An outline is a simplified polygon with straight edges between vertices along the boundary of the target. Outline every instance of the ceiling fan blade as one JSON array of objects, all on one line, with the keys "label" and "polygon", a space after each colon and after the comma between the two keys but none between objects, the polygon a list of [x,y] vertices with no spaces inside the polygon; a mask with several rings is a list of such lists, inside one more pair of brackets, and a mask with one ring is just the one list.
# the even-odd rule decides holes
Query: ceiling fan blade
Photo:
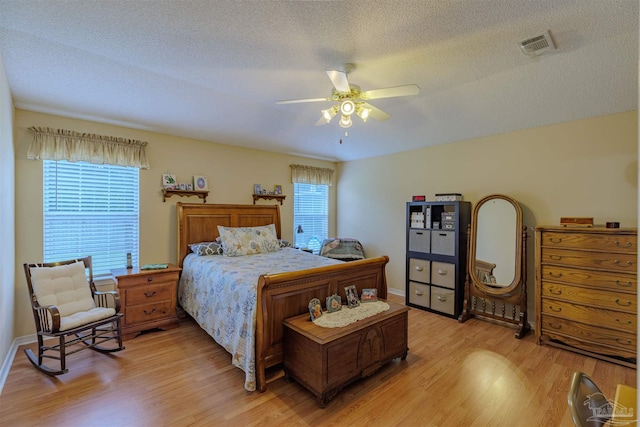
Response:
[{"label": "ceiling fan blade", "polygon": [[320,117],[320,118],[315,124],[315,126],[319,126],[328,124],[330,122],[328,121],[327,121],[325,117]]},{"label": "ceiling fan blade", "polygon": [[326,98],[315,98],[299,99],[285,100],[277,101],[276,104],[290,104],[297,103],[316,102],[327,101],[331,101],[331,98],[324,97]]},{"label": "ceiling fan blade", "polygon": [[369,115],[369,117],[371,117],[379,121],[384,121],[390,118],[392,116],[391,115],[380,109],[372,105],[365,102],[361,104],[362,107],[370,110]]},{"label": "ceiling fan blade", "polygon": [[351,88],[350,88],[346,73],[341,71],[335,70],[328,70],[327,74],[332,82],[333,85],[338,92],[350,92]]},{"label": "ceiling fan blade", "polygon": [[379,89],[371,90],[362,92],[360,97],[365,100],[386,98],[393,97],[397,97],[415,95],[419,93],[420,89],[417,85],[409,85],[394,87]]}]

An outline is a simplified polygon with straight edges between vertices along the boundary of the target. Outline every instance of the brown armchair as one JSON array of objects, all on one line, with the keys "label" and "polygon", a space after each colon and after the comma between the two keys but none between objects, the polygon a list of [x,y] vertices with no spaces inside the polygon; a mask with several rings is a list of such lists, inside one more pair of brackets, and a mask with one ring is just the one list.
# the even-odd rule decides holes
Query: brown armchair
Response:
[{"label": "brown armchair", "polygon": [[[101,352],[113,352],[123,350],[121,331],[120,297],[117,291],[98,292],[93,281],[92,258],[88,257],[59,262],[32,264],[23,264],[31,300],[31,304],[37,331],[38,353],[37,358],[29,347],[24,350],[31,363],[39,370],[49,375],[58,375],[68,372],[66,365],[66,356],[88,348]],[[59,359],[60,369],[52,369],[43,363],[43,358]],[[45,345],[45,338],[57,338],[57,344]],[[112,340],[116,343],[112,346],[106,347],[99,345]]]}]

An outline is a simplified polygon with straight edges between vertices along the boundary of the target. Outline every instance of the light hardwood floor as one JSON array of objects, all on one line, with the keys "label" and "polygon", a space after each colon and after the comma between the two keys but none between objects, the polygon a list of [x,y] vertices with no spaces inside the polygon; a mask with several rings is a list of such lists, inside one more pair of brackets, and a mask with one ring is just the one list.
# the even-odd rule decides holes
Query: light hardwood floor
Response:
[{"label": "light hardwood floor", "polygon": [[[282,426],[506,426],[572,426],[566,400],[567,389],[572,371],[581,370],[591,375],[608,397],[612,398],[617,384],[636,385],[636,370],[557,349],[536,345],[533,332],[520,341],[514,338],[513,329],[475,319],[463,323],[413,308],[409,313],[409,355],[405,361],[394,360],[372,376],[348,386],[329,403],[326,409],[319,409],[313,396],[299,385],[279,378],[270,383],[265,394],[243,390],[244,373],[230,364],[230,356],[193,322],[185,319],[177,329],[147,333],[125,342],[126,350],[110,356],[86,350],[68,358],[69,373],[55,378],[41,374],[31,366],[20,348],[13,363],[0,399],[0,425],[5,426]],[[393,301],[402,302],[401,298],[390,296]]]}]

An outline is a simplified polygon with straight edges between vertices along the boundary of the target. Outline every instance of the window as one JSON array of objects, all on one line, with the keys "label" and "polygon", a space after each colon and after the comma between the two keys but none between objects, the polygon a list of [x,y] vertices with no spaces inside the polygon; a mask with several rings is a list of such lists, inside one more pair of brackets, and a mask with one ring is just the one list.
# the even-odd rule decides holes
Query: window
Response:
[{"label": "window", "polygon": [[94,279],[110,277],[110,269],[126,267],[126,253],[131,252],[134,265],[137,264],[139,247],[139,169],[135,167],[127,167],[111,165],[102,165],[80,162],[43,160],[44,191],[43,215],[44,219],[44,261],[49,262],[92,255]]},{"label": "window", "polygon": [[311,184],[294,183],[294,246],[312,249],[315,254],[319,253],[321,244],[324,239],[328,237],[328,186]]}]

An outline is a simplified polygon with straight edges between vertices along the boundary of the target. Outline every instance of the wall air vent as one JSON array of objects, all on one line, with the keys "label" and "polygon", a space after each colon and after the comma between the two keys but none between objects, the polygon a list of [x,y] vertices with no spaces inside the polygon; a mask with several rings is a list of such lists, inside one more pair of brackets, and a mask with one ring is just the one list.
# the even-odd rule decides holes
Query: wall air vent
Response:
[{"label": "wall air vent", "polygon": [[546,32],[527,39],[523,41],[519,42],[519,46],[523,53],[529,56],[535,56],[548,51],[556,49],[556,48],[548,30]]}]

